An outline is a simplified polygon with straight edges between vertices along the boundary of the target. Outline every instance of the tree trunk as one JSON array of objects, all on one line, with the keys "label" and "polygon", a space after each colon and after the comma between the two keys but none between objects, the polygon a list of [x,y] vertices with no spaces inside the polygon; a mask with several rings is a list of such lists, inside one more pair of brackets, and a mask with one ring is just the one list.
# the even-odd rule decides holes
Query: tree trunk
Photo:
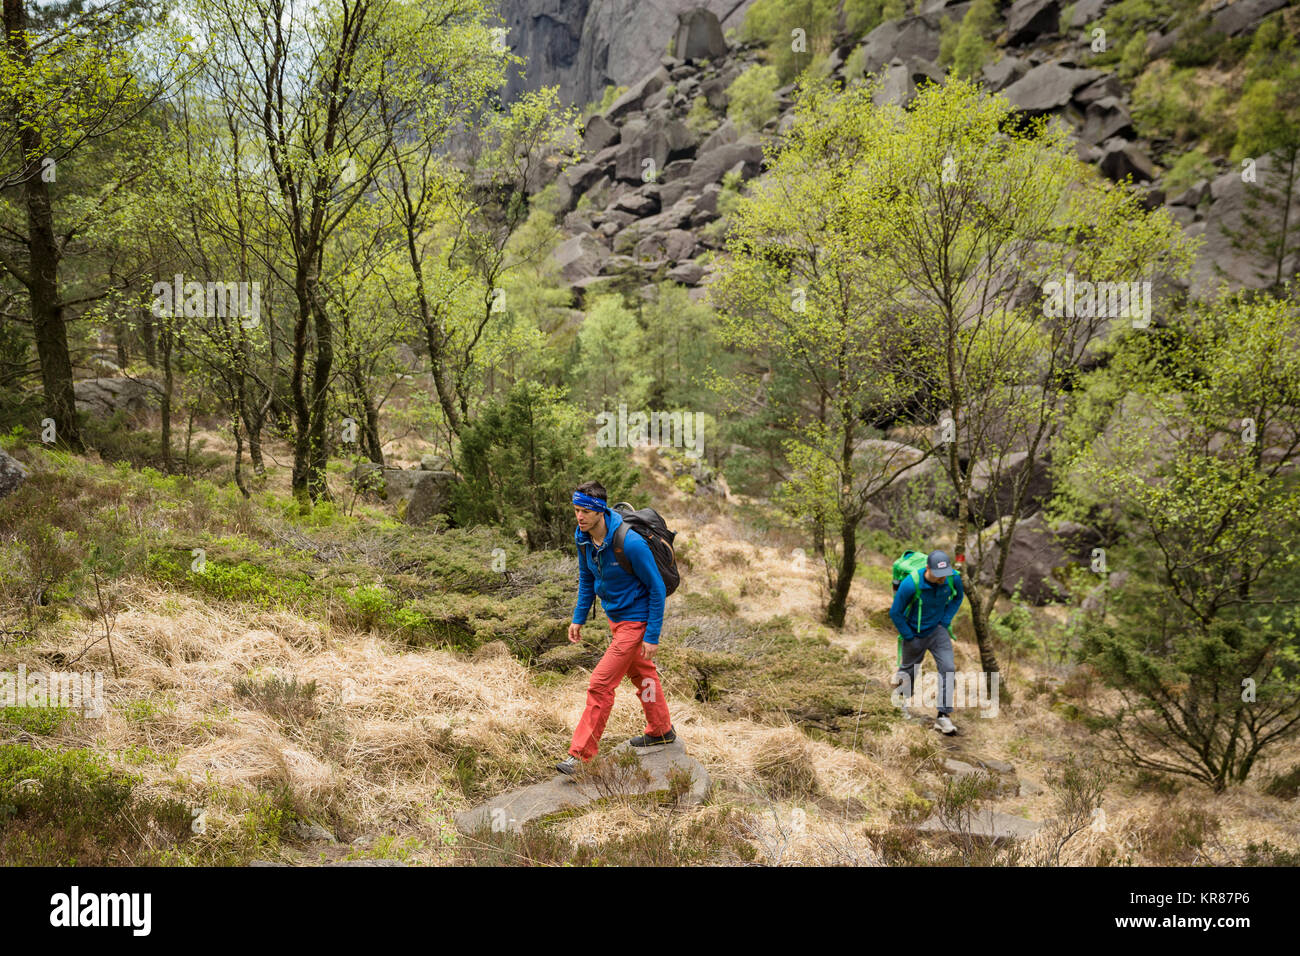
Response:
[{"label": "tree trunk", "polygon": [[141,339],[147,364],[152,368],[158,368],[157,354],[156,329],[150,309],[143,309],[141,315]]},{"label": "tree trunk", "polygon": [[840,565],[826,614],[826,624],[838,628],[843,626],[846,614],[848,596],[856,569],[856,521],[846,520],[842,530],[842,550]]},{"label": "tree trunk", "polygon": [[311,416],[310,425],[310,449],[306,484],[313,501],[328,500],[329,494],[326,482],[326,470],[329,450],[326,437],[328,406],[328,390],[331,378],[333,359],[333,339],[332,324],[313,287],[311,301],[316,336],[316,352],[313,370]]},{"label": "tree trunk", "polygon": [[297,288],[298,312],[294,320],[294,336],[292,357],[291,390],[293,405],[295,430],[294,437],[294,456],[291,483],[293,494],[300,499],[306,498],[308,491],[308,474],[310,410],[304,386],[304,378],[307,347],[307,335],[310,313],[305,286],[305,275],[300,275]]},{"label": "tree trunk", "polygon": [[[76,416],[75,400],[65,318],[60,300],[58,276],[59,254],[47,184],[41,176],[38,132],[26,124],[21,125],[20,140],[26,175],[20,188],[28,223],[29,266],[25,275],[15,275],[29,291],[34,334],[41,370],[46,413],[55,423],[56,443],[76,451],[84,450]],[[3,15],[6,38],[12,54],[20,64],[31,65],[26,33],[26,15],[22,0],[3,0]],[[18,103],[20,110],[32,104]]]},{"label": "tree trunk", "polygon": [[170,475],[172,471],[171,442],[171,419],[174,391],[174,378],[171,359],[173,335],[172,334],[171,319],[164,319],[159,330],[159,340],[164,380],[164,391],[161,402],[161,446],[164,473]]}]

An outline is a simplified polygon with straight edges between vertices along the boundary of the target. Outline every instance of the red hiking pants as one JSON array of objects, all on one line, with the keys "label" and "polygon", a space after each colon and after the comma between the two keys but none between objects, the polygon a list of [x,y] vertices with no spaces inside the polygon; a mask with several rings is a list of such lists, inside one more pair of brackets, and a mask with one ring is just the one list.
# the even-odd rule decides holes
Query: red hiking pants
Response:
[{"label": "red hiking pants", "polygon": [[671,721],[655,664],[641,656],[641,645],[647,622],[610,622],[612,633],[611,643],[593,672],[589,682],[586,707],[574,733],[568,753],[585,761],[592,759],[597,752],[599,741],[613,707],[616,689],[625,675],[631,679],[638,694],[647,720],[646,733],[660,737],[671,728]]}]

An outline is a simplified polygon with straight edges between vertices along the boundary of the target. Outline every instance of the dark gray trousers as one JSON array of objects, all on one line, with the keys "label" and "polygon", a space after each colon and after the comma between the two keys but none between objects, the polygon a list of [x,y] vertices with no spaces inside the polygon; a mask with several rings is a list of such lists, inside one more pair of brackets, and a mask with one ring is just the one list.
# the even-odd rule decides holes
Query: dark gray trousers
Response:
[{"label": "dark gray trousers", "polygon": [[915,639],[903,641],[899,673],[906,675],[907,683],[903,688],[909,691],[909,696],[916,691],[916,670],[927,651],[931,653],[938,671],[939,691],[937,711],[941,715],[952,713],[955,675],[954,655],[950,633],[941,623]]}]

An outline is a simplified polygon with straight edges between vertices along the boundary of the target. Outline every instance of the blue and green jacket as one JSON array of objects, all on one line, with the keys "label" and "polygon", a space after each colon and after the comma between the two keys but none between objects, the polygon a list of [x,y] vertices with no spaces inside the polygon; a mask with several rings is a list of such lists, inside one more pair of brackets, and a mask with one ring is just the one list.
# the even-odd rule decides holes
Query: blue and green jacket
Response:
[{"label": "blue and green jacket", "polygon": [[917,628],[917,615],[915,606],[908,607],[917,591],[910,574],[901,581],[889,612],[899,634],[905,640],[910,640],[927,633],[940,623],[948,630],[963,600],[964,590],[960,573],[954,570],[955,595],[950,593],[947,579],[941,579],[937,584],[930,584],[923,572],[919,573],[921,606],[920,624]]},{"label": "blue and green jacket", "polygon": [[657,644],[661,630],[666,596],[665,586],[649,546],[630,526],[624,538],[624,553],[634,572],[630,574],[623,570],[614,554],[612,543],[615,532],[624,519],[612,509],[605,513],[606,533],[601,545],[596,548],[588,532],[575,529],[575,541],[578,547],[579,589],[572,620],[576,624],[585,624],[594,598],[598,596],[611,622],[645,621],[647,626],[643,639],[646,643]]}]

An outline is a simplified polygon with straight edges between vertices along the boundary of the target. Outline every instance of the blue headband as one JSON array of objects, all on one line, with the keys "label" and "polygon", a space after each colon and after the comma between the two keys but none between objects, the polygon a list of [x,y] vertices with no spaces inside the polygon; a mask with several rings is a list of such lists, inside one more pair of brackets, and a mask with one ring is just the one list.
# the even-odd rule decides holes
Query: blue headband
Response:
[{"label": "blue headband", "polygon": [[608,508],[607,503],[598,499],[579,492],[574,491],[572,498],[572,503],[577,506],[589,510],[602,512],[607,512]]}]

